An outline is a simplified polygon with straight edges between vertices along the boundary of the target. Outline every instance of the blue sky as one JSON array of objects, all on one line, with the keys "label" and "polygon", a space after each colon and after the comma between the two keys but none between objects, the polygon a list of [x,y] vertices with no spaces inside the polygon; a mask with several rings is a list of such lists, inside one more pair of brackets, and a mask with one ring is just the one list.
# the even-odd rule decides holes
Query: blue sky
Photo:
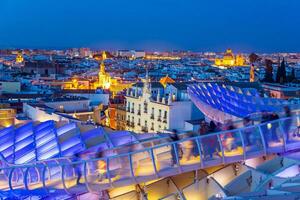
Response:
[{"label": "blue sky", "polygon": [[134,49],[157,50],[168,50],[177,49],[199,51],[222,51],[226,48],[231,47],[236,51],[247,52],[300,52],[300,0],[294,0],[160,0],[53,0],[0,0],[0,48],[16,47],[25,48],[50,48],[89,47],[103,49]]}]

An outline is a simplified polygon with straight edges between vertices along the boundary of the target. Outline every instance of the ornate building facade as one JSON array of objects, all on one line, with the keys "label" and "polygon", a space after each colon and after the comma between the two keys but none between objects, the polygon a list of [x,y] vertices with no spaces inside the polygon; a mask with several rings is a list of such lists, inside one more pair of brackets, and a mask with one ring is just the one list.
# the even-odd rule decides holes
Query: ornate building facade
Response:
[{"label": "ornate building facade", "polygon": [[218,66],[230,67],[237,66],[245,66],[246,61],[243,55],[239,54],[235,56],[231,49],[227,49],[223,57],[224,58],[216,58],[215,61],[215,65]]},{"label": "ornate building facade", "polygon": [[99,66],[98,80],[97,78],[96,82],[94,79],[93,81],[89,80],[82,80],[81,81],[79,77],[74,77],[71,81],[65,82],[63,86],[63,89],[83,89],[81,90],[90,89],[99,89],[97,88],[109,90],[114,94],[116,94],[121,91],[128,88],[133,84],[129,83],[124,83],[112,77],[111,76],[107,71],[106,73],[106,69],[104,61],[105,61],[107,57],[105,52],[103,52],[102,55],[102,60]]}]

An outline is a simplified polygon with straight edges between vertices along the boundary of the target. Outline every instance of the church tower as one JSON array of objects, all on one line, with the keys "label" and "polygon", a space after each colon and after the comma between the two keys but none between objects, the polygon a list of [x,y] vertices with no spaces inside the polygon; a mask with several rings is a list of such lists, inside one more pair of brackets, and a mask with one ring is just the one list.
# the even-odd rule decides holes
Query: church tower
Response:
[{"label": "church tower", "polygon": [[16,63],[22,63],[24,60],[23,56],[21,52],[20,51],[17,55],[16,59]]},{"label": "church tower", "polygon": [[106,73],[105,66],[104,62],[107,58],[105,51],[103,51],[102,56],[102,60],[101,62],[99,71],[98,76],[98,87],[105,89],[109,89],[111,84],[111,80],[109,79],[111,79],[110,75]]},{"label": "church tower", "polygon": [[100,75],[104,75],[106,73],[105,68],[105,66],[104,61],[105,61],[107,57],[105,51],[103,51],[102,56],[102,60],[100,65],[99,74],[99,81],[100,79]]}]

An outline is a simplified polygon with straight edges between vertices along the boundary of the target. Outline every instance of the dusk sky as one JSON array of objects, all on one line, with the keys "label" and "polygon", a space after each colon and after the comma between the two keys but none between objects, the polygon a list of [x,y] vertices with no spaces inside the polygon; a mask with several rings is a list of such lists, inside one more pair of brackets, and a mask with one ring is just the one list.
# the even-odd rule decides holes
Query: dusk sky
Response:
[{"label": "dusk sky", "polygon": [[156,50],[175,50],[173,49],[200,51],[223,51],[227,48],[232,48],[236,51],[247,52],[300,52],[300,0],[294,0],[159,0],[76,0],[0,0],[0,48],[53,48],[88,47],[100,49],[133,49]]}]

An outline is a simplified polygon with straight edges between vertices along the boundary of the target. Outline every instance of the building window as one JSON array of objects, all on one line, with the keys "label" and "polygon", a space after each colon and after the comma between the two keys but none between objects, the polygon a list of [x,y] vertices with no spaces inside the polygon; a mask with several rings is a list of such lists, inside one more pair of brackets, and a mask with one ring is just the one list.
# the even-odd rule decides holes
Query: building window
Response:
[{"label": "building window", "polygon": [[151,118],[152,119],[154,119],[154,107],[152,107]]},{"label": "building window", "polygon": [[141,104],[138,105],[138,110],[137,114],[140,115],[141,115]]},{"label": "building window", "polygon": [[151,126],[151,130],[154,131],[154,123],[152,121]]},{"label": "building window", "polygon": [[163,122],[166,123],[167,123],[167,111],[164,111],[164,115]]},{"label": "building window", "polygon": [[130,112],[130,102],[127,102],[127,112]]},{"label": "building window", "polygon": [[131,113],[134,113],[134,103],[132,103]]},{"label": "building window", "polygon": [[161,118],[162,114],[160,113],[162,113],[160,108],[159,110],[158,121],[161,121]]},{"label": "building window", "polygon": [[145,100],[144,105],[144,113],[147,113],[148,109],[148,104]]},{"label": "building window", "polygon": [[130,124],[131,127],[134,128],[134,117],[132,115],[132,120]]},{"label": "building window", "polygon": [[147,121],[145,121],[145,125],[143,126],[142,127],[142,131],[144,132],[148,132]]}]

